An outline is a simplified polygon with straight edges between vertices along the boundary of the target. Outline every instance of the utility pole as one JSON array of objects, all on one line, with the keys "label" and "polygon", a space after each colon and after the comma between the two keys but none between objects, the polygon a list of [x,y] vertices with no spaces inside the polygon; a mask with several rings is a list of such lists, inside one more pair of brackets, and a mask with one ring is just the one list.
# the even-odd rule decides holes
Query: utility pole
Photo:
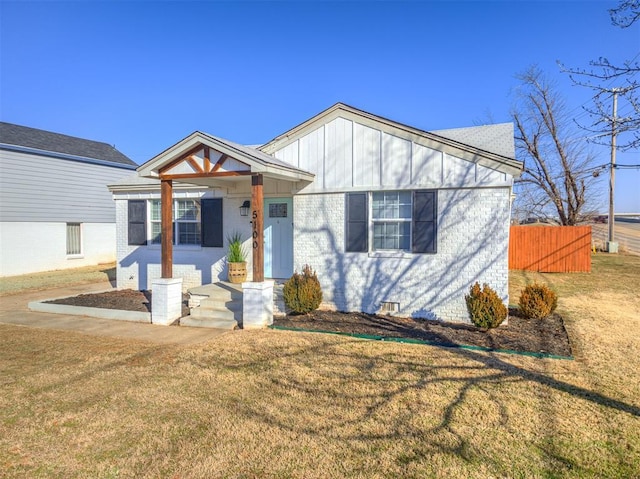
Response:
[{"label": "utility pole", "polygon": [[611,156],[610,173],[609,196],[608,234],[608,238],[607,251],[610,253],[617,253],[618,248],[616,243],[614,243],[614,224],[615,220],[614,213],[614,196],[615,176],[616,154],[616,133],[617,105],[617,101],[618,89],[615,88],[612,90],[613,94],[613,112],[611,124]]}]

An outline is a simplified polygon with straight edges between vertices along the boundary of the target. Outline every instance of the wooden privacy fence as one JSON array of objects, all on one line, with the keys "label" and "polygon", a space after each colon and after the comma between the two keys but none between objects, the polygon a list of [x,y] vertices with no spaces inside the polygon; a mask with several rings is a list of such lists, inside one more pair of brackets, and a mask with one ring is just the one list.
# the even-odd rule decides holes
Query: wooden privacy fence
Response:
[{"label": "wooden privacy fence", "polygon": [[514,269],[544,272],[591,272],[591,226],[510,226],[509,256],[509,269]]}]

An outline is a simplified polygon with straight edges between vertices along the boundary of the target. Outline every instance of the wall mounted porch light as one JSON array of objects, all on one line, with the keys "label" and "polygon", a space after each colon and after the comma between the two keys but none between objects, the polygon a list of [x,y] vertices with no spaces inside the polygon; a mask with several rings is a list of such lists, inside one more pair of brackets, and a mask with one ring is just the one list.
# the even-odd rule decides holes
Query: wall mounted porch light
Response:
[{"label": "wall mounted porch light", "polygon": [[244,217],[248,216],[250,207],[250,202],[249,200],[245,200],[239,209],[240,209],[240,215]]}]

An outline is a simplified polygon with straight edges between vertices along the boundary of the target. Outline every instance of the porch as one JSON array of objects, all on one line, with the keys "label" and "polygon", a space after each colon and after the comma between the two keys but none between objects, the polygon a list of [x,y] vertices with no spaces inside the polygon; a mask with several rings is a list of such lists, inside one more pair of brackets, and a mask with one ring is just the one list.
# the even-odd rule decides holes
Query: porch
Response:
[{"label": "porch", "polygon": [[[186,326],[225,329],[233,330],[237,327],[243,327],[243,292],[242,285],[228,282],[217,282],[188,289],[190,315],[182,318],[179,323]],[[275,280],[273,288],[273,316],[282,316],[286,314],[283,293],[284,280]]]},{"label": "porch", "polygon": [[[269,262],[265,272],[265,251],[272,245],[279,245],[283,242],[275,236],[265,243],[265,231],[276,231],[269,227],[269,221],[291,220],[291,227],[281,234],[293,240],[291,210],[291,196],[312,182],[314,175],[283,162],[260,151],[201,133],[196,132],[138,168],[138,175],[143,178],[160,180],[160,228],[161,278],[153,280],[151,287],[153,291],[152,321],[159,324],[169,324],[179,317],[179,293],[182,289],[182,276],[173,271],[175,237],[174,184],[185,184],[208,188],[214,192],[214,200],[207,200],[206,216],[203,199],[201,227],[202,248],[224,248],[226,239],[238,221],[223,214],[223,202],[227,198],[251,197],[242,204],[249,211],[250,229],[250,279],[241,286],[215,280],[210,284],[189,289],[191,313],[182,323],[191,326],[233,328],[237,325],[243,327],[264,327],[272,322],[273,314],[283,312],[284,308],[278,286],[271,280],[265,280],[265,276],[276,275],[282,271]],[[265,198],[265,190],[270,192],[271,198]]]}]

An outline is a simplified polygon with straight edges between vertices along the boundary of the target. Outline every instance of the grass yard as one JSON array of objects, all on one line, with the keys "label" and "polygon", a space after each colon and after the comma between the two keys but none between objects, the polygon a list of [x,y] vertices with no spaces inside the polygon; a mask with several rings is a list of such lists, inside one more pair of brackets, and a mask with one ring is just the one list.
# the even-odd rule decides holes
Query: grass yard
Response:
[{"label": "grass yard", "polygon": [[116,266],[114,261],[110,263],[83,267],[13,276],[0,278],[0,296],[20,293],[25,291],[40,290],[50,288],[53,286],[70,286],[100,282],[115,282],[116,274]]},{"label": "grass yard", "polygon": [[560,477],[627,478],[640,477],[640,257],[595,255],[592,274],[544,274],[512,272],[512,304],[517,302],[518,292],[528,281],[539,280],[552,286],[560,295],[559,312],[565,316],[577,355],[576,361],[541,359],[417,345],[371,342],[336,336],[267,330],[233,332],[199,346],[162,346],[140,342],[0,325],[0,471],[4,477],[322,478],[445,477],[497,478]]}]

